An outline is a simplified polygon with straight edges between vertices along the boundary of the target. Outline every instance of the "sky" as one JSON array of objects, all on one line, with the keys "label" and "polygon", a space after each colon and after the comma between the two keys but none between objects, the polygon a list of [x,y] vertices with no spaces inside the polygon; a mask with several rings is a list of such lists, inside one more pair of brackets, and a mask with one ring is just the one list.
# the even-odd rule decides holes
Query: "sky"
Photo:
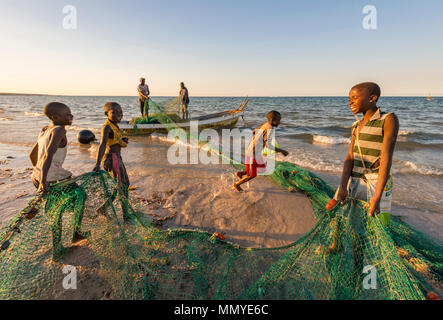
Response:
[{"label": "sky", "polygon": [[[179,82],[184,81],[192,96],[345,96],[354,84],[365,81],[375,81],[381,86],[383,96],[443,96],[443,0],[381,0],[377,1],[343,0],[250,0],[126,1],[96,0],[92,1],[60,0],[0,0],[0,92],[10,92],[67,95],[100,95],[131,96],[137,94],[136,87],[141,76],[146,77],[152,96],[173,96],[178,94]],[[361,23],[366,15],[362,10],[367,5],[374,5],[377,11],[377,30],[366,30]],[[69,13],[62,13],[66,4],[76,7],[77,29],[63,29],[63,22]]]}]

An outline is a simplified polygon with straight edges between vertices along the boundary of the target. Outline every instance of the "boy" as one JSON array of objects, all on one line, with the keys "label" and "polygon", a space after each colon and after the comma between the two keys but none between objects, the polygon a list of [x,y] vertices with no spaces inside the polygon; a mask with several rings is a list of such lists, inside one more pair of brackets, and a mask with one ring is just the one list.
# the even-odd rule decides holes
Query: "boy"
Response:
[{"label": "boy", "polygon": [[390,219],[392,191],[392,177],[390,173],[394,149],[399,128],[399,122],[397,116],[393,113],[384,113],[376,106],[381,93],[378,85],[371,82],[365,82],[354,86],[349,92],[349,105],[354,115],[359,113],[363,113],[363,120],[356,121],[352,127],[352,138],[348,154],[345,160],[340,185],[334,198],[343,203],[349,194],[354,198],[360,181],[366,184],[367,190],[367,201],[369,201],[369,216],[377,214],[382,224],[386,227]]},{"label": "boy", "polygon": [[31,177],[33,182],[37,189],[37,193],[47,193],[49,189],[48,186],[57,182],[68,179],[72,176],[72,173],[62,167],[67,151],[67,139],[65,126],[72,125],[73,117],[69,108],[64,104],[56,102],[51,102],[44,107],[44,114],[51,120],[51,124],[43,128],[36,143],[33,147],[30,154],[30,158],[34,168]]},{"label": "boy", "polygon": [[[57,183],[72,178],[72,173],[62,167],[67,153],[67,139],[65,126],[72,125],[73,117],[69,107],[62,103],[56,102],[51,102],[46,105],[44,109],[44,114],[51,120],[51,124],[43,128],[36,143],[33,147],[30,153],[30,158],[34,168],[31,176],[33,183],[37,189],[37,193],[41,193],[46,194],[51,186]],[[61,239],[62,223],[62,215],[55,212],[56,217],[51,217],[50,221],[53,234],[53,257],[56,258],[63,254],[65,250],[60,243]],[[74,224],[73,243],[85,237],[79,232],[83,213],[84,205],[84,201],[73,201],[74,209]],[[64,188],[64,190],[80,188],[79,194],[85,191],[75,183],[69,183]],[[52,213],[47,203],[45,210]],[[67,203],[66,208],[73,204]]]},{"label": "boy", "polygon": [[100,171],[101,163],[104,155],[105,157],[103,164],[104,169],[112,174],[118,185],[125,194],[126,196],[130,182],[121,155],[121,148],[127,147],[128,139],[122,136],[122,133],[118,126],[122,118],[123,114],[121,107],[118,103],[112,102],[105,103],[104,109],[107,119],[102,128],[100,146],[97,153],[96,164],[93,170],[97,172]]},{"label": "boy", "polygon": [[[263,146],[269,149],[268,142],[268,138],[270,131],[279,126],[281,119],[281,114],[278,112],[273,110],[267,113],[267,122],[261,125],[254,130],[253,131],[253,138],[246,151],[246,170],[237,172],[234,174],[239,180],[233,185],[235,189],[240,192],[244,190],[239,186],[251,180],[257,176],[257,168],[265,168],[266,166],[262,158]],[[275,149],[275,152],[280,152],[285,156],[289,155],[287,151],[279,148],[276,146],[272,146],[272,142],[270,150]]]}]

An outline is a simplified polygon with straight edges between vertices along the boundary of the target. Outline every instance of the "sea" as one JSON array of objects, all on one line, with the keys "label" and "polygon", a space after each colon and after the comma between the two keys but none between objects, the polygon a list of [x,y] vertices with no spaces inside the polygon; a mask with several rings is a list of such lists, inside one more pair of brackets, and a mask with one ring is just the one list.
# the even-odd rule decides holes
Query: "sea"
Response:
[{"label": "sea", "polygon": [[[282,113],[282,121],[276,132],[276,138],[280,146],[291,153],[286,157],[279,156],[278,160],[288,161],[312,171],[336,186],[339,180],[350,141],[351,127],[355,119],[349,107],[347,97],[250,97],[244,116],[237,125],[240,129],[253,128],[266,121],[266,113],[273,109]],[[400,130],[395,150],[392,171],[394,178],[394,187],[393,202],[396,207],[395,214],[402,216],[402,212],[407,212],[409,216],[416,215],[421,219],[427,215],[442,217],[443,207],[443,97],[437,97],[430,102],[425,97],[381,97],[377,105],[385,112],[393,112],[398,116],[400,123]],[[71,148],[80,148],[75,137],[81,129],[89,129],[99,136],[101,126],[105,119],[103,108],[105,103],[111,101],[118,102],[122,107],[124,115],[123,119],[128,120],[139,115],[138,98],[131,96],[60,96],[35,95],[0,95],[0,161],[4,160],[18,152],[30,149],[35,142],[39,132],[49,121],[43,114],[43,108],[48,102],[59,101],[69,105],[74,116],[73,125],[67,129]],[[191,97],[189,108],[191,117],[237,108],[245,97]],[[156,103],[165,104],[175,97],[151,97]]]}]

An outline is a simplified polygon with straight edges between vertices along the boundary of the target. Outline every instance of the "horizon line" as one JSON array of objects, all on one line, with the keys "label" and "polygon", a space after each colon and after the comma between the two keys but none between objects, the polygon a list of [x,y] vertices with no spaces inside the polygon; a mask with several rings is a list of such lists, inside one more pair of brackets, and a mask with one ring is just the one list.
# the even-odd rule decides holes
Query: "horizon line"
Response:
[{"label": "horizon line", "polygon": [[[200,96],[196,95],[190,97],[201,98],[219,98],[229,97],[235,98],[239,97],[258,98],[282,98],[305,97],[349,97],[346,95],[280,95],[276,96],[264,95],[257,96],[239,95],[227,95],[223,96],[219,95],[210,95]],[[7,95],[12,95],[35,96],[51,96],[74,97],[132,97],[137,98],[137,95],[78,95],[56,94],[49,94],[27,93],[16,93],[0,92],[0,96]],[[380,98],[387,97],[421,97],[425,98],[429,95],[409,95],[411,96],[403,95],[381,95]],[[150,97],[175,97],[178,95],[154,95]],[[430,96],[433,98],[442,98],[443,96]]]}]

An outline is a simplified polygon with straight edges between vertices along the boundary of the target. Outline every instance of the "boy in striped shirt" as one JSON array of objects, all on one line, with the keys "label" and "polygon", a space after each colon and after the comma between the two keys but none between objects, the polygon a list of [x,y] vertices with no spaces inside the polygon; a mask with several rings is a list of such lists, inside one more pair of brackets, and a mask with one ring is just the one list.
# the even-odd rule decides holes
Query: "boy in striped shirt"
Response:
[{"label": "boy in striped shirt", "polygon": [[366,184],[367,190],[367,200],[369,204],[369,216],[377,214],[382,224],[386,227],[390,219],[392,192],[392,177],[390,173],[395,145],[399,128],[399,122],[397,116],[393,113],[383,113],[377,106],[377,102],[380,96],[380,88],[376,83],[366,82],[355,85],[349,92],[349,105],[354,115],[362,113],[364,118],[355,122],[352,127],[352,138],[348,154],[345,160],[340,184],[335,198],[342,203],[348,196],[355,197],[359,182]]}]

